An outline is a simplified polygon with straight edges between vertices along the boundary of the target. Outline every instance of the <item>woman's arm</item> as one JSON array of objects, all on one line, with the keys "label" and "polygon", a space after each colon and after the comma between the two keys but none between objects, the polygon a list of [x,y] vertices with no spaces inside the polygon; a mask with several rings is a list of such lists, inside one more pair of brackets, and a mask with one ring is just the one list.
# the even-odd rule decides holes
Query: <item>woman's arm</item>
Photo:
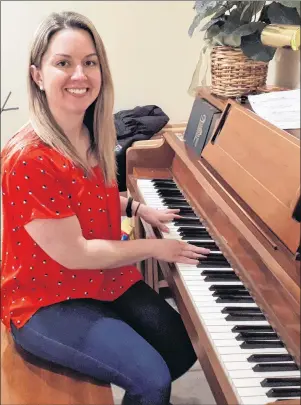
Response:
[{"label": "woman's arm", "polygon": [[[126,209],[128,201],[128,198],[121,196],[120,197],[121,215],[124,216],[126,216]],[[133,200],[132,205],[132,211],[133,217],[137,209],[139,202]],[[138,210],[137,215],[139,215],[139,212],[142,207],[145,204],[141,204]]]},{"label": "woman's arm", "polygon": [[66,217],[68,218],[56,219],[36,219],[25,225],[25,229],[37,244],[53,259],[65,267],[71,269],[109,269],[135,263],[146,259],[152,257],[169,262],[179,262],[193,264],[198,264],[196,259],[209,252],[207,249],[198,248],[183,242],[169,239],[163,240],[151,239],[145,239],[125,241],[114,241],[97,239],[89,240],[85,239],[82,233],[80,224],[76,216]]}]

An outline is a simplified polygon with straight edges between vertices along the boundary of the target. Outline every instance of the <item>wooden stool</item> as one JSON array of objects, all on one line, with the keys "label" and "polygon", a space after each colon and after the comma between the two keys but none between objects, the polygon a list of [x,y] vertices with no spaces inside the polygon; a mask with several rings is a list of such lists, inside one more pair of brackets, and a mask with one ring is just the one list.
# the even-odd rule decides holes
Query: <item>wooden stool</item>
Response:
[{"label": "wooden stool", "polygon": [[50,367],[43,361],[21,350],[15,345],[12,336],[1,323],[1,405],[113,405],[114,403],[110,385],[101,383],[83,375],[55,365]]}]

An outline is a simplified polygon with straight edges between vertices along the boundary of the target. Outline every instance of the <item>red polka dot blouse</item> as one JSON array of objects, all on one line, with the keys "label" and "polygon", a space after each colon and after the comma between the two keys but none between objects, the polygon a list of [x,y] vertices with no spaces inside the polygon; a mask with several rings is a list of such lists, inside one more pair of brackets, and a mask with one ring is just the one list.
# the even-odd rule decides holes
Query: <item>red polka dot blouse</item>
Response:
[{"label": "red polka dot blouse", "polygon": [[[26,224],[35,219],[62,218],[76,215],[80,223],[84,238],[90,239],[121,240],[121,218],[119,193],[117,185],[106,187],[100,168],[94,168],[95,177],[87,177],[81,168],[74,166],[72,162],[55,150],[46,146],[38,140],[21,154],[5,161],[2,168],[2,213],[3,217],[1,291],[1,320],[9,330],[11,321],[18,327],[22,327],[39,308],[70,299],[81,298],[90,298],[112,302],[143,277],[135,266],[126,266],[109,270],[67,269],[51,258],[37,245],[24,228]],[[27,127],[16,136],[33,136],[33,131]],[[2,156],[6,154],[4,148]]]}]

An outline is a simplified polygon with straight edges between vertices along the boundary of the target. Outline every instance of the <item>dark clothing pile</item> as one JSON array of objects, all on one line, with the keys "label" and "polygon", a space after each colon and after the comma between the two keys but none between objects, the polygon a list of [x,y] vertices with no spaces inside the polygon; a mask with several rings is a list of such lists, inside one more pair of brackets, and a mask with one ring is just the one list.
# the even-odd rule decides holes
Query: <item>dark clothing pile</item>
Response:
[{"label": "dark clothing pile", "polygon": [[117,178],[118,182],[119,192],[126,191],[126,150],[136,141],[145,140],[149,139],[163,128],[169,122],[169,117],[163,112],[161,108],[155,105],[147,105],[142,107],[136,107],[130,110],[124,110],[120,111],[114,115],[115,124],[117,135],[117,140],[118,144],[116,148],[116,153],[118,172]]}]

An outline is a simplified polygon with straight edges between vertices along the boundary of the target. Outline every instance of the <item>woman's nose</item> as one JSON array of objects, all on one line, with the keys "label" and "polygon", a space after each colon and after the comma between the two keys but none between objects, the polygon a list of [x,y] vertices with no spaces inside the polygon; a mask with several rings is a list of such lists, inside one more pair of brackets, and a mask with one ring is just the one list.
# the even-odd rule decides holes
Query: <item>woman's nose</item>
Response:
[{"label": "woman's nose", "polygon": [[77,80],[81,79],[85,79],[86,77],[83,66],[81,65],[77,65],[72,75],[72,79],[77,79]]}]

